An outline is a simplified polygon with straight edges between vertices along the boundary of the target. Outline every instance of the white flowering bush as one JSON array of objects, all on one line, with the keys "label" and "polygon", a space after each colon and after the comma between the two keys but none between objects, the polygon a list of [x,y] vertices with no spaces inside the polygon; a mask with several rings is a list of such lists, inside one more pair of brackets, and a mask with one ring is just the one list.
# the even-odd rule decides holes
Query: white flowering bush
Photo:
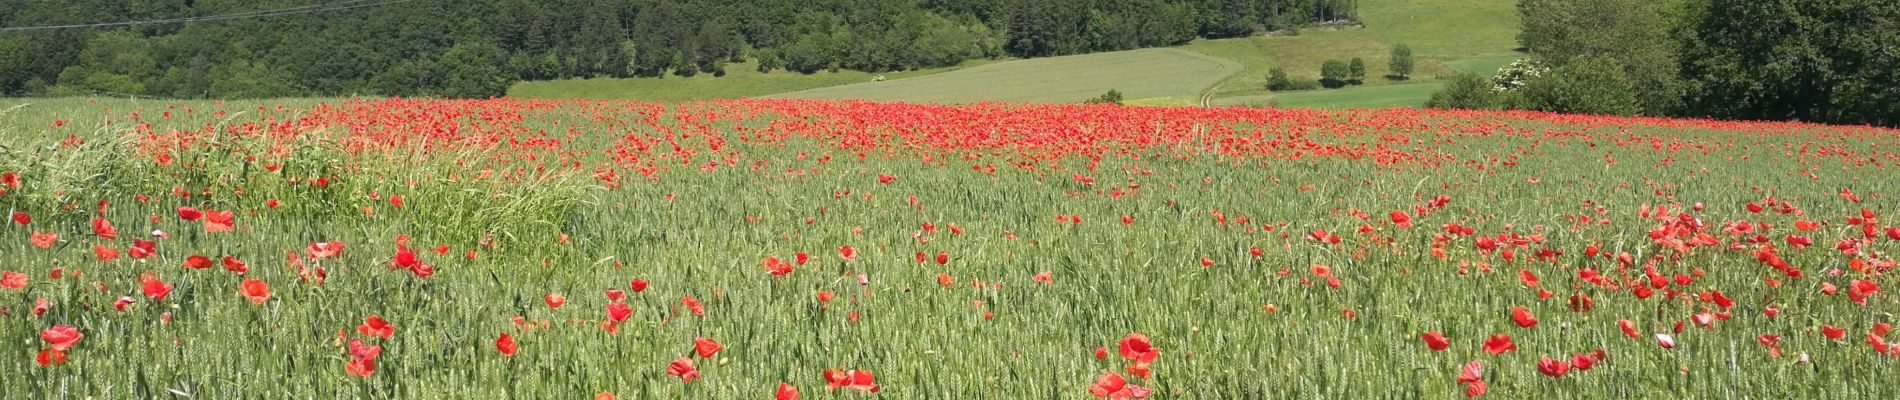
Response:
[{"label": "white flowering bush", "polygon": [[1499,92],[1511,92],[1516,91],[1532,80],[1545,74],[1550,69],[1535,59],[1520,59],[1500,68],[1491,80],[1493,90]]}]

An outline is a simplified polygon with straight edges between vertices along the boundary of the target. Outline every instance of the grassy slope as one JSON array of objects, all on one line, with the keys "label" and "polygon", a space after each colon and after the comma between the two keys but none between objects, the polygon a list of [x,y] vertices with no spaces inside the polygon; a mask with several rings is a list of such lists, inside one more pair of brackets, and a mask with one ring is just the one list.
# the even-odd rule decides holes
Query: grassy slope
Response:
[{"label": "grassy slope", "polygon": [[960,103],[987,101],[1022,102],[1075,102],[1098,96],[1111,89],[1120,91],[1129,99],[1180,97],[1193,97],[1227,76],[1242,70],[1242,65],[1233,61],[1175,49],[1146,49],[1138,50],[1014,61],[907,79],[856,84],[787,93],[776,97],[831,99],[848,98],[893,101]]},{"label": "grassy slope", "polygon": [[[668,75],[663,78],[631,78],[573,79],[549,81],[519,82],[507,91],[510,97],[561,98],[636,99],[658,101],[676,101],[719,98],[757,97],[772,94],[871,81],[880,74],[855,71],[821,72],[809,75],[783,71],[763,73],[755,71],[756,63],[749,62],[727,65],[728,76],[716,77],[704,74],[689,78]],[[881,73],[888,79],[894,79],[932,74],[992,63],[992,60],[970,60],[959,66],[908,71]]]},{"label": "grassy slope", "polygon": [[[1210,103],[1220,105],[1277,104],[1281,106],[1331,108],[1418,106],[1440,85],[1435,79],[1457,72],[1488,73],[1518,57],[1514,49],[1517,22],[1512,0],[1368,0],[1361,5],[1364,29],[1304,31],[1297,35],[1195,41],[1182,48],[1247,64],[1248,69],[1221,84]],[[1273,67],[1281,67],[1296,79],[1317,79],[1319,67],[1328,59],[1350,60],[1354,56],[1366,60],[1368,71],[1366,85],[1343,89],[1275,94],[1264,89],[1266,72]],[[1412,47],[1417,60],[1412,80],[1400,81],[1384,80],[1390,49],[1400,42]]]}]

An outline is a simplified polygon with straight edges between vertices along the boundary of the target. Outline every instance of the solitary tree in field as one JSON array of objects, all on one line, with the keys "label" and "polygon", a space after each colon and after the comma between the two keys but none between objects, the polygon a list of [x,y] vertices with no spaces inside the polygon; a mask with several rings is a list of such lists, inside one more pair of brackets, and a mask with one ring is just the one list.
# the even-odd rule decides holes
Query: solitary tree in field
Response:
[{"label": "solitary tree in field", "polygon": [[1391,50],[1389,65],[1390,76],[1400,80],[1409,79],[1409,75],[1412,71],[1414,66],[1414,62],[1411,50],[1408,45],[1400,43]]},{"label": "solitary tree in field", "polygon": [[1349,65],[1349,82],[1356,85],[1363,83],[1363,80],[1366,74],[1366,65],[1362,59],[1358,57],[1351,58]]}]

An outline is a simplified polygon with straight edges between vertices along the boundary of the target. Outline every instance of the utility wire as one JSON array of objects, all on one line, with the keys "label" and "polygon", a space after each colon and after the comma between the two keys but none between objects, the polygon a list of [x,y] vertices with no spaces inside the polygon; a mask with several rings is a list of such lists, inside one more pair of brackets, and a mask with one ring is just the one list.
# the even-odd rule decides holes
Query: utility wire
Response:
[{"label": "utility wire", "polygon": [[217,21],[238,19],[293,15],[343,10],[409,2],[415,0],[388,0],[377,2],[370,0],[346,0],[337,2],[276,9],[244,12],[206,16],[137,21],[131,21],[85,24],[14,27],[0,27],[0,32],[31,31],[42,30],[88,28],[166,24]]}]

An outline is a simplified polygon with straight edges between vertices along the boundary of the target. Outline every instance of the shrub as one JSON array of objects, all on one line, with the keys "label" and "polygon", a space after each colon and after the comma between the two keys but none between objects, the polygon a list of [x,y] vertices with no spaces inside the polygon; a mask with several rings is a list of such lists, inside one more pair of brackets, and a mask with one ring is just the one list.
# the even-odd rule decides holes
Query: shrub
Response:
[{"label": "shrub", "polygon": [[1544,76],[1527,83],[1522,90],[1528,108],[1544,111],[1571,113],[1618,115],[1632,115],[1642,112],[1642,103],[1638,98],[1636,88],[1622,71],[1618,63],[1606,57],[1594,56],[1575,60],[1563,66],[1551,70]]},{"label": "shrub", "polygon": [[1320,83],[1324,86],[1330,88],[1336,88],[1344,86],[1351,73],[1349,65],[1345,62],[1338,60],[1328,60],[1323,65],[1321,69],[1321,78]]},{"label": "shrub", "polygon": [[1273,91],[1280,91],[1289,90],[1293,83],[1283,69],[1275,67],[1268,72],[1267,83],[1267,89]]},{"label": "shrub", "polygon": [[1498,108],[1498,94],[1485,79],[1474,73],[1467,72],[1453,76],[1442,89],[1432,94],[1426,104],[1427,107],[1445,109],[1489,109]]}]

